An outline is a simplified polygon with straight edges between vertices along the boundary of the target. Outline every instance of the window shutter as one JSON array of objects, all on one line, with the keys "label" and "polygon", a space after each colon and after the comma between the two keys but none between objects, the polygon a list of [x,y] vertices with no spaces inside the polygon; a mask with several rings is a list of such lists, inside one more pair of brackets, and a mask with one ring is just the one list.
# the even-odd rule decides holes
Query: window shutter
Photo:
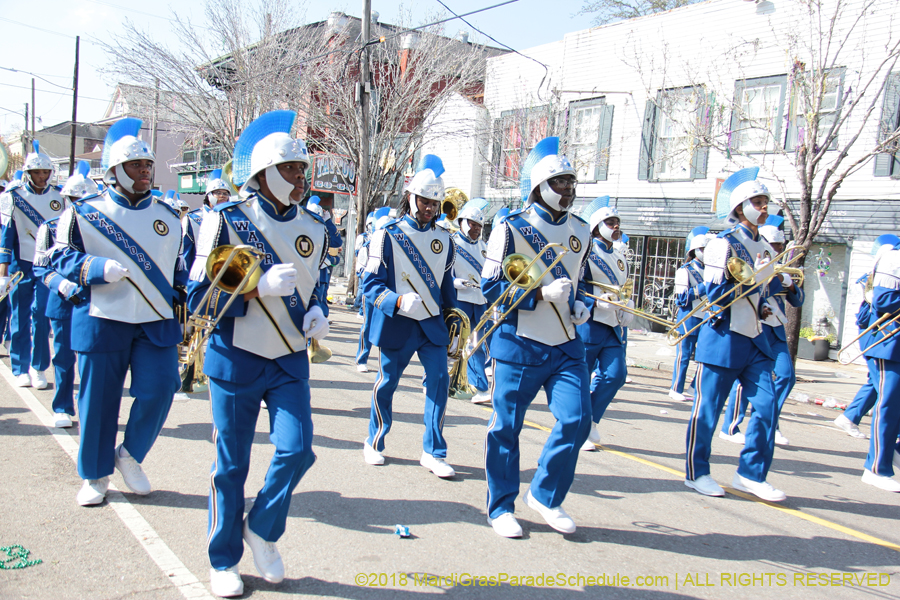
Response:
[{"label": "window shutter", "polygon": [[502,133],[501,126],[501,119],[494,119],[493,124],[492,155],[491,162],[493,166],[492,187],[496,187],[496,185],[499,180],[499,175],[502,171],[501,158],[501,137]]},{"label": "window shutter", "polygon": [[[891,73],[885,86],[882,112],[877,139],[881,143],[889,134],[897,129],[900,115],[900,73]],[[875,156],[874,167],[874,173],[876,177],[896,175],[900,174],[900,160],[898,160],[898,152],[892,153],[882,153]]]},{"label": "window shutter", "polygon": [[652,153],[656,135],[656,127],[658,116],[658,108],[654,100],[648,99],[645,104],[645,110],[642,127],[642,134],[640,152],[638,180],[649,180],[652,162]]},{"label": "window shutter", "polygon": [[595,181],[605,181],[608,177],[608,173],[610,157],[612,125],[613,121],[614,106],[605,104],[601,108],[598,138],[598,156],[595,169]]},{"label": "window shutter", "polygon": [[744,80],[739,80],[735,82],[735,92],[731,117],[731,131],[729,141],[729,150],[738,150],[740,147],[740,138],[741,132],[738,131],[740,124],[739,114],[742,107],[744,90],[746,85]]},{"label": "window shutter", "polygon": [[694,89],[701,99],[698,103],[697,110],[697,118],[698,128],[702,136],[694,138],[695,148],[692,155],[691,170],[691,179],[706,179],[709,148],[706,143],[706,139],[710,125],[707,119],[707,112],[709,107],[705,99],[704,89],[699,87]]}]

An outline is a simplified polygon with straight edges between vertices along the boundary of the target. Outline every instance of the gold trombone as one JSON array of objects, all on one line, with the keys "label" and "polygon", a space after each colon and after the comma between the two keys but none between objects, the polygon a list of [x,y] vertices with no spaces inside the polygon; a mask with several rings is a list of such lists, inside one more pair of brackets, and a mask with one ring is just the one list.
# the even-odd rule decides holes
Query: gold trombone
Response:
[{"label": "gold trombone", "polygon": [[615,307],[618,309],[648,321],[656,323],[666,327],[670,327],[674,326],[675,322],[652,315],[627,306],[627,302],[630,300],[633,293],[634,284],[633,280],[629,279],[621,286],[616,286],[586,279],[585,283],[599,288],[606,294],[613,294],[619,298],[619,302],[610,301],[600,296],[585,292],[585,296],[590,297]]},{"label": "gold trombone", "polygon": [[[206,260],[206,275],[212,282],[198,304],[198,311],[188,319],[188,324],[195,328],[189,342],[179,345],[179,360],[182,364],[189,365],[194,363],[199,353],[217,325],[227,312],[232,303],[240,296],[255,289],[262,274],[260,265],[264,257],[262,253],[248,245],[224,245],[214,248]],[[215,319],[210,316],[210,307],[214,292],[223,291],[231,295]]]},{"label": "gold trombone", "polygon": [[[538,255],[531,259],[522,254],[511,254],[504,258],[501,267],[502,273],[511,284],[500,297],[485,310],[484,314],[476,326],[472,330],[476,335],[490,320],[494,321],[490,328],[476,341],[465,355],[466,362],[488,338],[491,334],[528,294],[538,286],[546,274],[550,272],[569,251],[564,245],[557,243],[550,243],[545,246]],[[496,316],[493,313],[516,287],[525,291],[506,311]],[[537,264],[543,254],[552,248],[559,248],[558,253],[549,266],[542,270]]]},{"label": "gold trombone", "polygon": [[24,275],[22,271],[18,271],[12,275],[5,289],[0,292],[0,301],[2,301],[16,286],[19,282],[23,279]]},{"label": "gold trombone", "polygon": [[[735,257],[729,258],[726,267],[728,273],[739,285],[748,287],[732,300],[724,306],[705,300],[676,323],[667,333],[667,340],[670,345],[676,345],[712,319],[717,317],[737,302],[753,293],[761,286],[766,284],[777,276],[785,273],[795,276],[798,272],[802,275],[802,270],[787,266],[805,256],[806,250],[792,244],[758,271],[752,270],[747,262]],[[678,329],[697,313],[705,311],[710,312],[702,321],[683,334],[679,335]],[[767,268],[775,262],[772,272],[760,281],[756,282],[756,277],[763,269]],[[783,263],[779,262],[791,253],[791,256]]]},{"label": "gold trombone", "polygon": [[[875,322],[870,325],[851,341],[838,351],[838,361],[842,364],[849,364],[876,346],[888,340],[900,331],[900,328],[896,328],[885,335],[885,330],[892,324],[897,324],[900,319],[900,312],[884,314]],[[879,333],[884,334],[884,337],[873,343],[851,358],[847,359],[847,354],[855,343],[866,335],[878,335]]]}]

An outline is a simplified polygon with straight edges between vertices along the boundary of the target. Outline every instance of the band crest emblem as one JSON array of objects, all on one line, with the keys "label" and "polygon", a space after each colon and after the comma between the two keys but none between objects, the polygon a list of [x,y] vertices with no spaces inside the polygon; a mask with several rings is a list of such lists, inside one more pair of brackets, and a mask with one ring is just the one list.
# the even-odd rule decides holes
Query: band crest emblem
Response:
[{"label": "band crest emblem", "polygon": [[295,242],[295,247],[299,255],[304,258],[311,256],[314,250],[314,244],[308,235],[300,235]]},{"label": "band crest emblem", "polygon": [[431,249],[435,254],[439,254],[441,253],[443,249],[443,245],[441,241],[436,239],[431,242]]},{"label": "band crest emblem", "polygon": [[481,250],[481,253],[484,258],[486,258],[487,254],[487,250],[486,249],[482,249],[484,250]]},{"label": "band crest emblem", "polygon": [[167,224],[161,220],[156,220],[153,224],[154,231],[161,236],[167,235],[169,231],[169,228]]},{"label": "band crest emblem", "polygon": [[53,211],[60,211],[62,208],[62,204],[57,200],[55,199],[50,201],[49,206]]},{"label": "band crest emblem", "polygon": [[617,262],[617,267],[618,267],[620,271],[625,271],[625,262],[620,259],[618,259]]},{"label": "band crest emblem", "polygon": [[582,248],[582,244],[576,236],[572,235],[569,240],[569,246],[572,251],[578,254]]}]

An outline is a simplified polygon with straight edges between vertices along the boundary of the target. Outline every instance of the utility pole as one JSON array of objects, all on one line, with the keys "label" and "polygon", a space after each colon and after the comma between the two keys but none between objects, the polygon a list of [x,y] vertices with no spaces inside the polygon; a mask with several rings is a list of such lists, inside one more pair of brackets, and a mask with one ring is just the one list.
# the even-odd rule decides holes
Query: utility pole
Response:
[{"label": "utility pole", "polygon": [[69,177],[74,173],[75,167],[76,134],[77,116],[77,101],[78,91],[79,69],[79,56],[80,36],[76,36],[74,73],[73,82],[73,97],[72,118],[70,140]]},{"label": "utility pole", "polygon": [[[355,242],[358,227],[356,216],[360,222],[364,222],[366,210],[366,201],[368,193],[368,173],[370,146],[369,137],[369,107],[368,103],[370,88],[369,59],[369,50],[368,45],[371,35],[371,0],[363,0],[361,35],[364,45],[360,58],[359,100],[361,105],[361,134],[359,154],[360,160],[357,169],[358,178],[356,210],[355,215],[352,205],[348,215],[347,256],[345,263],[349,265],[351,281],[355,276]],[[358,282],[355,282],[356,293],[359,293]]]},{"label": "utility pole", "polygon": [[23,146],[22,153],[23,159],[30,152],[31,148],[29,130],[29,104],[25,102],[25,125],[23,137]]},{"label": "utility pole", "polygon": [[32,96],[31,109],[32,107],[31,120],[31,138],[33,142],[35,138],[35,118],[36,114],[35,95],[35,80],[33,77],[31,81]]}]

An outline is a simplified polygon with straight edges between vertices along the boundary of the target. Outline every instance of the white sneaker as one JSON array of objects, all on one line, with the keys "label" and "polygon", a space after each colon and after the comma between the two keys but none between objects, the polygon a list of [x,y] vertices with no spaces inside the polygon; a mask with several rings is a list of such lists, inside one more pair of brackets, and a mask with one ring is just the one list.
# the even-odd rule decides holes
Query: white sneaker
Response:
[{"label": "white sneaker", "polygon": [[284,578],[284,565],[280,554],[274,542],[269,542],[265,540],[251,530],[250,531],[246,518],[243,525],[243,538],[252,551],[255,566],[261,577],[270,583],[276,584],[281,582]]},{"label": "white sneaker", "polygon": [[148,495],[151,491],[151,485],[140,464],[133,458],[128,453],[121,443],[115,450],[115,466],[122,476],[127,487],[134,493],[140,495]]},{"label": "white sneaker", "polygon": [[588,437],[584,443],[581,448],[582,451],[595,451],[597,445],[600,445],[601,441],[600,435],[597,429],[597,424],[592,422],[590,428]]},{"label": "white sneaker", "polygon": [[736,472],[732,481],[732,487],[738,490],[752,494],[764,500],[775,502],[779,502],[785,500],[786,496],[782,491],[775,488],[766,481],[760,482],[753,481],[741,476]]},{"label": "white sneaker", "polygon": [[237,564],[231,567],[223,570],[210,569],[210,587],[214,595],[226,598],[237,597],[243,594],[244,587]]},{"label": "white sneaker", "polygon": [[455,476],[455,471],[444,459],[432,456],[426,452],[423,452],[420,459],[420,465],[428,469],[440,478],[450,478]]},{"label": "white sneaker", "polygon": [[108,476],[94,480],[84,480],[82,487],[76,496],[76,500],[79,505],[84,506],[96,505],[102,503],[108,490],[109,480]]},{"label": "white sneaker", "polygon": [[30,375],[26,372],[16,376],[16,385],[19,387],[31,387],[32,386]]},{"label": "white sneaker", "polygon": [[900,471],[900,452],[899,452],[895,450],[893,456],[892,460],[892,464],[895,470]]},{"label": "white sneaker", "polygon": [[780,431],[776,429],[775,434],[775,444],[781,446],[789,446],[790,442]]},{"label": "white sneaker", "polygon": [[364,319],[364,315],[359,313],[357,313],[356,316],[357,320],[363,321]]},{"label": "white sneaker", "polygon": [[493,374],[493,370],[491,366],[487,366],[486,368],[485,366],[485,375],[488,376],[492,376]]},{"label": "white sneaker", "polygon": [[356,367],[358,372],[365,373],[369,372],[369,370],[367,364],[357,364]]},{"label": "white sneaker", "polygon": [[73,426],[72,418],[66,413],[54,413],[54,428],[69,428]]},{"label": "white sneaker", "polygon": [[575,532],[577,526],[574,522],[561,506],[552,509],[543,505],[532,496],[529,488],[523,499],[526,505],[539,513],[552,528],[562,533],[567,534]]},{"label": "white sneaker", "polygon": [[851,436],[857,438],[864,438],[867,436],[860,431],[857,425],[843,414],[840,414],[833,422],[836,426]]},{"label": "white sneaker", "polygon": [[513,514],[508,512],[502,514],[495,519],[487,518],[488,523],[498,535],[508,538],[521,538],[524,532]]},{"label": "white sneaker", "polygon": [[706,496],[719,497],[723,497],[725,494],[724,489],[709,475],[705,475],[693,480],[685,479],[685,485],[690,488]]},{"label": "white sneaker", "polygon": [[31,384],[35,389],[42,390],[48,388],[48,382],[45,375],[43,371],[38,371],[30,367],[29,373]]},{"label": "white sneaker", "polygon": [[742,445],[745,443],[745,437],[744,433],[740,432],[730,435],[720,430],[718,437],[721,439]]},{"label": "white sneaker", "polygon": [[625,383],[628,384],[633,383],[633,380],[629,377],[626,376]]},{"label": "white sneaker", "polygon": [[471,399],[472,404],[491,404],[491,394],[487,391],[478,391]]},{"label": "white sneaker", "polygon": [[580,449],[582,451],[596,451],[597,449],[595,445],[589,440],[586,440]]},{"label": "white sneaker", "polygon": [[687,399],[684,395],[679,393],[674,390],[669,390],[668,395],[671,399],[677,402],[683,402]]},{"label": "white sneaker", "polygon": [[385,459],[382,453],[378,451],[366,441],[364,444],[364,458],[365,462],[371,465],[384,465]]},{"label": "white sneaker", "polygon": [[900,492],[900,482],[899,482],[891,477],[874,474],[870,469],[865,469],[862,478],[863,482],[877,487],[886,491],[895,492]]}]

